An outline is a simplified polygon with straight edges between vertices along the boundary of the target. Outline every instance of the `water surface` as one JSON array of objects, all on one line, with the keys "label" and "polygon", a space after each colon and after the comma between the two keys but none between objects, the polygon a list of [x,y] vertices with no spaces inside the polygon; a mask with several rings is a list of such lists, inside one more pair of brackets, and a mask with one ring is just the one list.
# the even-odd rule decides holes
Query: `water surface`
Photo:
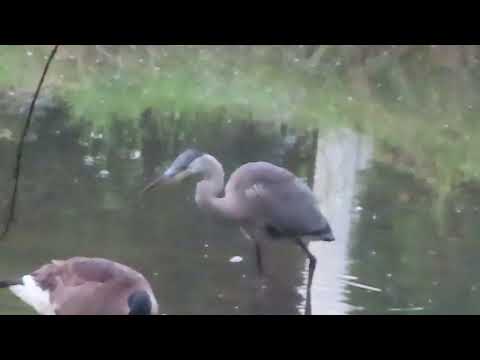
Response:
[{"label": "water surface", "polygon": [[[306,180],[314,190],[322,210],[330,221],[337,238],[335,243],[311,243],[310,248],[319,260],[312,293],[313,314],[467,314],[479,312],[478,218],[480,206],[479,186],[476,181],[456,181],[455,159],[449,159],[440,148],[437,152],[418,134],[419,143],[401,148],[402,139],[386,131],[366,131],[366,121],[360,127],[355,112],[341,113],[335,126],[323,126],[310,118],[266,108],[260,111],[248,100],[239,111],[207,110],[196,105],[191,112],[186,105],[173,112],[169,106],[127,96],[116,106],[100,112],[101,99],[94,97],[89,101],[69,97],[69,93],[56,92],[53,85],[44,89],[27,139],[22,167],[16,221],[7,240],[0,245],[0,274],[4,279],[25,273],[52,259],[81,255],[105,257],[125,263],[144,273],[152,283],[164,314],[303,314],[307,262],[300,249],[290,243],[272,244],[265,255],[269,286],[261,292],[257,289],[254,252],[251,244],[243,238],[238,228],[210,219],[197,208],[193,199],[195,184],[189,181],[179,186],[156,190],[144,198],[139,198],[139,192],[155,171],[161,171],[185,148],[194,146],[215,156],[222,162],[228,177],[235,168],[249,161],[268,161],[287,168]],[[0,98],[0,201],[4,215],[11,189],[14,152],[31,91],[5,87]],[[0,314],[29,314],[34,313],[6,291],[1,291],[0,296]],[[411,110],[418,118],[410,132],[425,132],[425,121],[434,116],[420,104]],[[456,138],[449,153],[470,159],[470,147]],[[69,84],[88,89],[87,81],[93,81],[86,74],[69,79]],[[456,129],[457,136],[478,135],[465,125]],[[102,94],[114,94],[123,84],[102,88]],[[435,172],[425,165],[428,158],[437,158]],[[149,82],[143,78],[136,79],[132,71],[125,82]],[[390,107],[384,119],[398,119]],[[117,110],[126,104],[142,111]],[[452,123],[470,120],[460,114],[461,120],[451,117]],[[60,74],[53,69],[51,76],[58,80]],[[440,128],[446,124],[431,123],[431,127]],[[83,100],[89,109],[80,110]],[[105,66],[94,61],[89,66]],[[68,87],[61,82],[56,88]],[[216,90],[206,87],[206,93]],[[35,63],[42,64],[42,56]]]}]

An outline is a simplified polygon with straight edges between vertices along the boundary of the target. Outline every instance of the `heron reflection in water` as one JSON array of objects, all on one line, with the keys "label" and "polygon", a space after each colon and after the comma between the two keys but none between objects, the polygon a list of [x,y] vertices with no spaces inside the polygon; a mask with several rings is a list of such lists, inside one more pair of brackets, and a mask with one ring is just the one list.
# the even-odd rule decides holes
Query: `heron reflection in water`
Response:
[{"label": "heron reflection in water", "polygon": [[318,207],[313,192],[303,181],[287,170],[267,162],[253,162],[245,164],[235,170],[224,187],[224,171],[220,162],[212,155],[193,149],[188,149],[177,157],[166,171],[146,186],[143,192],[150,190],[159,184],[171,184],[195,175],[201,177],[196,186],[195,201],[199,208],[217,216],[238,224],[244,236],[255,244],[256,260],[259,273],[263,276],[263,268],[260,241],[264,239],[275,240],[288,239],[298,245],[309,259],[309,266],[306,305],[306,314],[311,314],[311,304],[310,297],[312,281],[316,265],[316,258],[309,250],[303,239],[308,236],[309,240],[334,241],[334,236],[330,226]]}]

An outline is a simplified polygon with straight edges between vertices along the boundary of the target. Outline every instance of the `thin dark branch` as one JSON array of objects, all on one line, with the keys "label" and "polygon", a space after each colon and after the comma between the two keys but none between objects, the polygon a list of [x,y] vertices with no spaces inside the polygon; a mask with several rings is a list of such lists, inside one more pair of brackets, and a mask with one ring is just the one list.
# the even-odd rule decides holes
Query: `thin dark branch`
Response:
[{"label": "thin dark branch", "polygon": [[14,182],[14,186],[8,209],[8,216],[4,227],[0,236],[0,240],[3,240],[7,235],[15,216],[16,204],[18,185],[20,174],[21,160],[22,160],[25,138],[30,127],[31,119],[37,99],[44,81],[46,74],[53,59],[58,49],[59,45],[55,45],[51,52],[46,64],[32,100],[27,116],[21,137],[17,147],[16,160],[13,177]]}]

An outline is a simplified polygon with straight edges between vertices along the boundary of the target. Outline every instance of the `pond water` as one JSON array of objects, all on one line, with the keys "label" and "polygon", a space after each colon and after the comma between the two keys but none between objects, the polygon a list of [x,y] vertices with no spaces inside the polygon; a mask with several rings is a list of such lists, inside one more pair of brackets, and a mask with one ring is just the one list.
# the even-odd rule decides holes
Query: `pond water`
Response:
[{"label": "pond water", "polygon": [[[201,212],[194,203],[195,183],[190,181],[175,187],[159,188],[142,199],[138,194],[150,177],[163,169],[185,148],[194,146],[215,156],[224,166],[227,178],[240,165],[250,161],[268,161],[287,168],[306,180],[317,196],[321,210],[329,220],[336,235],[335,243],[309,243],[318,260],[312,291],[312,313],[318,314],[467,314],[480,312],[479,220],[480,194],[474,183],[460,187],[439,204],[439,195],[414,172],[398,166],[398,153],[382,145],[383,138],[344,123],[337,127],[323,128],[319,126],[293,127],[286,119],[266,118],[253,112],[249,115],[233,117],[218,111],[199,111],[189,115],[145,106],[134,122],[114,114],[108,129],[95,129],[86,121],[78,121],[68,98],[52,98],[47,86],[26,140],[19,191],[17,216],[8,238],[0,244],[0,278],[8,278],[26,273],[50,260],[76,256],[106,257],[137,268],[151,281],[163,314],[303,314],[307,261],[300,249],[290,243],[272,244],[265,254],[268,288],[258,291],[253,248],[237,228],[210,218]],[[9,93],[8,87],[0,98],[0,201],[4,219],[12,184],[11,178],[18,133],[26,115],[19,104],[29,103]],[[0,293],[0,314],[33,314],[32,310],[3,289]],[[416,150],[417,157],[428,158],[430,149]]]}]

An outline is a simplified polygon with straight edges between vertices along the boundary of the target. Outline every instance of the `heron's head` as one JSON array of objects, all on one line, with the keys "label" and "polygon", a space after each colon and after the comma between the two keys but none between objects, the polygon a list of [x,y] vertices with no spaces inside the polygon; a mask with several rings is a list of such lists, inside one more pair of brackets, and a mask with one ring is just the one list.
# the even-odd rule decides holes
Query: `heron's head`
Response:
[{"label": "heron's head", "polygon": [[177,157],[164,173],[153,180],[150,184],[145,187],[144,192],[149,190],[161,183],[166,184],[177,183],[195,174],[202,174],[206,166],[205,156],[208,155],[195,149],[187,149],[179,155]]}]

